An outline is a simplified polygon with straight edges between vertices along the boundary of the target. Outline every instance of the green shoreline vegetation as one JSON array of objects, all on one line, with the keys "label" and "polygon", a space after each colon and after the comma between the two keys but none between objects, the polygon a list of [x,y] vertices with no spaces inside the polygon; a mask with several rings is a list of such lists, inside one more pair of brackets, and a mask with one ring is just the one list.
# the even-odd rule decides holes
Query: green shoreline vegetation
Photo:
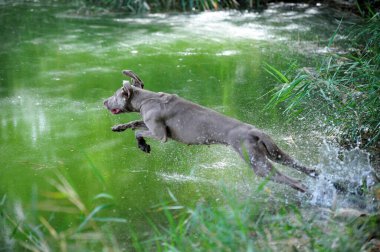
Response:
[{"label": "green shoreline vegetation", "polygon": [[[325,55],[319,67],[313,68],[299,68],[295,62],[285,74],[267,63],[265,70],[283,85],[272,90],[272,98],[266,107],[284,106],[284,113],[294,118],[301,116],[308,118],[312,114],[321,115],[317,118],[324,118],[324,124],[332,127],[327,127],[327,133],[333,134],[340,144],[349,148],[356,147],[368,149],[372,152],[374,157],[378,156],[380,151],[380,33],[380,16],[378,12],[361,23],[342,31],[346,45],[343,53],[334,53],[333,50]],[[340,27],[328,43],[328,49],[332,45]]]},{"label": "green shoreline vegetation", "polygon": [[[170,201],[164,202],[151,208],[151,216],[146,216],[150,231],[140,232],[139,228],[131,225],[126,218],[107,217],[102,213],[112,206],[113,197],[106,193],[100,193],[94,196],[91,205],[85,203],[62,173],[57,172],[54,179],[49,180],[55,189],[45,195],[46,201],[38,202],[39,206],[44,206],[44,210],[31,209],[27,212],[22,206],[7,199],[6,195],[2,196],[0,202],[0,237],[1,251],[20,251],[24,249],[31,251],[153,251],[326,251],[375,251],[376,245],[371,239],[379,236],[378,227],[380,220],[379,215],[365,216],[355,213],[342,213],[335,209],[322,209],[319,213],[307,214],[296,205],[274,205],[270,203],[259,204],[250,200],[241,200],[239,196],[227,191],[220,206],[214,206],[201,201],[195,207],[187,207],[181,204],[169,190]],[[61,214],[77,215],[78,221],[65,229],[54,224],[54,217]],[[126,233],[123,240],[117,240],[113,225],[122,225]],[[155,223],[157,216],[165,220],[166,225]],[[257,188],[256,194],[260,192],[266,182]]]},{"label": "green shoreline vegetation", "polygon": [[[83,14],[86,14],[102,12],[109,10],[115,12],[123,12],[139,14],[150,12],[162,12],[175,11],[190,12],[233,9],[240,10],[251,10],[260,11],[266,8],[268,4],[274,2],[304,3],[305,1],[301,1],[297,0],[291,1],[261,0],[76,0],[72,1],[68,1],[77,5],[81,5],[82,7],[79,12]],[[330,1],[324,0],[320,1],[313,0],[309,1],[306,1],[309,4],[318,4],[323,3],[338,9],[342,9],[346,11],[350,11],[363,16],[373,14],[373,8],[379,8],[379,4],[378,1],[369,0],[363,1]]]},{"label": "green shoreline vegetation", "polygon": [[84,5],[84,9],[91,8],[96,11],[98,7],[98,9],[109,9],[115,11],[119,11],[137,13],[144,13],[152,11],[154,12],[167,11],[205,11],[209,10],[232,9],[238,9],[242,7],[253,9],[264,8],[266,1],[254,0],[224,0],[220,1],[216,0],[124,0],[126,1],[118,0],[83,0]]}]

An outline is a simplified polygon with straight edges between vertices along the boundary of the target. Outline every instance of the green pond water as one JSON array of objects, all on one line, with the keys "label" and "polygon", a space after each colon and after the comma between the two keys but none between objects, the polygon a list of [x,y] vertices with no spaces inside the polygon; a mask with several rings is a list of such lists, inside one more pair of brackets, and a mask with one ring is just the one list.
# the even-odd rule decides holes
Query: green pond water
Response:
[{"label": "green pond water", "polygon": [[[98,215],[124,219],[136,225],[144,225],[145,215],[152,212],[152,207],[170,198],[169,191],[184,205],[191,206],[202,200],[219,205],[226,191],[237,191],[241,197],[261,202],[298,202],[300,197],[296,191],[282,185],[268,183],[264,191],[255,192],[261,182],[235,152],[225,146],[188,146],[172,141],[164,144],[147,139],[153,151],[149,154],[143,153],[137,148],[133,132],[114,133],[110,130],[113,125],[139,119],[137,114],[112,115],[103,106],[103,100],[112,95],[126,77],[121,74],[122,69],[131,69],[139,75],[149,90],[173,93],[258,127],[269,133],[282,148],[305,164],[323,168],[333,163],[341,167],[355,165],[359,171],[368,170],[367,156],[359,152],[350,154],[351,159],[344,163],[334,158],[339,152],[325,147],[318,132],[303,132],[300,124],[285,124],[285,119],[280,110],[264,111],[264,106],[270,97],[264,95],[272,89],[275,81],[263,68],[265,62],[285,71],[295,59],[304,66],[314,65],[337,26],[339,14],[320,7],[304,5],[272,5],[262,13],[210,12],[195,14],[150,14],[142,16],[109,15],[80,17],[69,7],[31,5],[0,5],[0,199],[4,197],[27,215],[47,215],[58,230],[64,230],[81,222],[72,207],[57,194],[56,183],[61,175],[71,183],[81,201],[90,209],[98,204],[94,196],[104,193],[112,196],[113,206]],[[313,183],[302,175],[284,168],[284,173]],[[115,228],[125,235],[124,223],[116,223]],[[301,125],[307,125],[308,120],[299,120]]]}]

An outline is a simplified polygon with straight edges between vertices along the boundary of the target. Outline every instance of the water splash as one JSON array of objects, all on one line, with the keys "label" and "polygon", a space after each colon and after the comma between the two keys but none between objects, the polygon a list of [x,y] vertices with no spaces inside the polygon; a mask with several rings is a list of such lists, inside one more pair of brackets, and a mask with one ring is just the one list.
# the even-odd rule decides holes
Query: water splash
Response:
[{"label": "water splash", "polygon": [[309,186],[312,192],[312,196],[310,200],[310,204],[324,207],[339,208],[355,208],[371,210],[371,196],[364,192],[369,189],[376,183],[372,174],[373,170],[370,163],[370,158],[368,153],[357,148],[349,150],[342,149],[324,141],[319,152],[319,162],[316,167],[322,172],[317,180],[309,180]]}]

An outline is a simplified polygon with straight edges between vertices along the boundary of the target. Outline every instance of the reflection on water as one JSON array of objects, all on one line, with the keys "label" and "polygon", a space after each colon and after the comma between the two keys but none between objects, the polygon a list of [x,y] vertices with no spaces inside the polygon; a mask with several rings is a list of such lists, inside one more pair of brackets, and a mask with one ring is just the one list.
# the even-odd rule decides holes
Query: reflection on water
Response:
[{"label": "reflection on water", "polygon": [[[8,100],[11,104],[12,108],[10,109],[17,110],[10,113],[11,118],[3,119],[3,124],[4,128],[12,128],[16,131],[23,132],[23,136],[26,137],[25,142],[30,143],[32,148],[36,146],[36,142],[40,140],[41,137],[46,136],[49,132],[49,125],[44,111],[39,101],[34,100],[32,96],[26,94],[18,95],[15,98]],[[1,137],[8,137],[9,137],[5,130]],[[1,139],[5,140],[4,138]]]},{"label": "reflection on water", "polygon": [[[334,31],[337,25],[328,10],[306,5],[272,5],[272,6],[262,13],[214,12],[186,15],[164,14],[152,14],[142,17],[123,17],[117,16],[84,18],[68,14],[67,8],[55,7],[44,8],[32,5],[0,6],[0,111],[0,196],[5,194],[28,205],[34,190],[43,199],[43,193],[53,188],[46,180],[54,176],[54,170],[60,170],[73,184],[85,201],[91,202],[91,197],[103,191],[113,195],[117,204],[112,212],[116,216],[129,216],[132,221],[141,222],[144,210],[168,197],[168,188],[183,204],[190,205],[202,198],[214,203],[222,192],[221,188],[244,190],[243,196],[258,201],[265,201],[269,194],[277,195],[276,200],[299,200],[297,193],[281,185],[269,183],[265,192],[257,193],[256,188],[262,182],[232,150],[222,146],[186,146],[173,142],[164,144],[151,140],[152,153],[148,155],[137,149],[133,132],[113,133],[110,129],[112,125],[137,119],[138,115],[110,115],[102,106],[103,99],[111,95],[122,83],[121,69],[133,69],[144,80],[147,89],[174,93],[223,113],[265,129],[290,153],[308,165],[315,164],[334,178],[343,176],[348,166],[355,181],[370,169],[367,161],[357,161],[364,154],[355,152],[346,156],[343,162],[326,163],[324,158],[337,156],[336,149],[318,149],[323,141],[316,141],[313,135],[307,135],[291,144],[286,144],[286,139],[298,138],[297,126],[286,130],[282,124],[284,120],[280,111],[264,112],[263,108],[268,97],[264,96],[272,87],[273,82],[261,67],[265,61],[283,70],[295,59],[307,66],[313,61],[313,55]],[[315,195],[312,201],[320,201],[320,197]],[[294,177],[306,179],[295,172]],[[66,223],[79,220],[60,220]],[[321,200],[332,202],[331,197]]]}]

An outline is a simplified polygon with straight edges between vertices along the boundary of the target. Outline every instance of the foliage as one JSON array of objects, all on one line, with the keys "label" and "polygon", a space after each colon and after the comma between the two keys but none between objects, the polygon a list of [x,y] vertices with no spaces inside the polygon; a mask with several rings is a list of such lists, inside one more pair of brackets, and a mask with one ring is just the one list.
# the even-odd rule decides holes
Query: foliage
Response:
[{"label": "foliage", "polygon": [[225,205],[213,207],[204,202],[193,208],[187,208],[176,202],[172,205],[161,206],[159,210],[163,211],[168,220],[169,226],[162,229],[152,223],[153,234],[144,242],[144,248],[140,251],[187,251],[191,250],[202,251],[291,251],[295,250],[310,251],[355,251],[360,249],[365,241],[366,234],[357,229],[339,222],[333,218],[323,221],[317,220],[316,216],[305,217],[296,206],[284,206],[279,209],[268,209],[259,204],[251,202],[240,202],[236,197],[227,197]]},{"label": "foliage", "polygon": [[237,9],[242,7],[246,9],[259,8],[264,4],[264,1],[256,0],[85,0],[86,6],[99,6],[105,8],[110,8],[116,10],[124,10],[130,12],[136,13],[140,13],[147,12],[151,10],[158,11],[181,10],[182,11],[203,11],[207,10],[230,9]]},{"label": "foliage", "polygon": [[[108,251],[120,251],[119,246],[115,239],[114,234],[107,232],[109,231],[105,225],[99,225],[99,223],[126,223],[126,220],[122,218],[106,217],[98,217],[102,212],[111,207],[113,198],[111,195],[104,193],[97,194],[93,199],[94,203],[92,209],[85,204],[72,185],[63,174],[56,172],[56,178],[49,181],[56,190],[52,192],[44,193],[47,199],[46,201],[38,202],[38,209],[49,214],[38,213],[36,209],[26,212],[22,206],[16,202],[13,210],[6,203],[6,196],[4,196],[0,203],[0,244],[4,244],[0,249],[7,251],[24,249],[32,251],[79,251],[85,249],[94,249],[100,247]],[[66,229],[54,224],[58,216],[73,215],[77,216],[80,221],[77,227],[73,226]]]},{"label": "foliage", "polygon": [[342,143],[367,147],[377,147],[380,139],[380,52],[379,48],[380,42],[380,15],[377,14],[364,23],[353,27],[347,35],[347,40],[351,43],[350,53],[336,54],[332,53],[326,56],[318,70],[307,68],[295,71],[297,67],[293,65],[285,75],[270,65],[264,66],[265,70],[275,77],[277,81],[282,83],[281,88],[272,90],[272,98],[267,107],[273,107],[280,104],[286,104],[285,113],[296,116],[312,108],[327,115],[327,120],[340,128]]},{"label": "foliage", "polygon": [[[194,11],[216,10],[223,9],[260,10],[266,7],[269,2],[279,2],[274,0],[198,0],[71,0],[74,1],[84,1],[88,7],[94,8],[98,7],[122,11],[126,11],[136,13],[142,13],[150,11]],[[325,4],[339,7],[341,4],[346,8],[348,7],[350,11],[364,16],[373,15],[375,10],[379,8],[377,1],[364,0],[366,1],[355,1],[355,3],[345,3],[348,1],[343,1],[342,3],[338,3],[335,1],[324,1]],[[294,0],[290,1],[282,1],[286,2],[296,3],[300,2],[307,2],[310,4],[318,3],[318,1],[307,1]]]},{"label": "foliage", "polygon": [[[195,207],[183,206],[169,190],[170,202],[162,203],[152,209],[151,214],[156,217],[163,216],[165,225],[161,220],[158,225],[151,218],[147,217],[150,229],[148,232],[139,232],[123,219],[94,217],[100,212],[107,208],[108,204],[98,204],[90,212],[72,186],[63,175],[58,174],[57,179],[52,182],[58,191],[50,194],[58,205],[50,204],[50,218],[39,215],[31,216],[30,212],[22,217],[20,208],[13,211],[6,206],[6,196],[0,202],[0,227],[1,241],[5,249],[18,250],[22,248],[32,251],[119,251],[123,250],[144,251],[293,251],[359,251],[371,248],[371,244],[366,242],[369,237],[378,236],[376,232],[379,220],[377,216],[342,219],[338,218],[332,210],[325,210],[325,215],[317,212],[312,216],[295,205],[288,205],[277,207],[270,205],[239,199],[238,195],[227,194],[220,206],[213,206],[202,201]],[[80,225],[61,230],[55,227],[53,215],[58,212],[64,214],[76,214],[81,220]],[[118,242],[116,233],[105,226],[112,222],[122,222],[127,233],[124,237],[128,239]],[[109,201],[113,196],[102,193],[95,196],[94,201],[104,200]],[[69,201],[70,205],[66,204],[60,201]],[[126,247],[121,247],[119,243],[124,243]]]}]

